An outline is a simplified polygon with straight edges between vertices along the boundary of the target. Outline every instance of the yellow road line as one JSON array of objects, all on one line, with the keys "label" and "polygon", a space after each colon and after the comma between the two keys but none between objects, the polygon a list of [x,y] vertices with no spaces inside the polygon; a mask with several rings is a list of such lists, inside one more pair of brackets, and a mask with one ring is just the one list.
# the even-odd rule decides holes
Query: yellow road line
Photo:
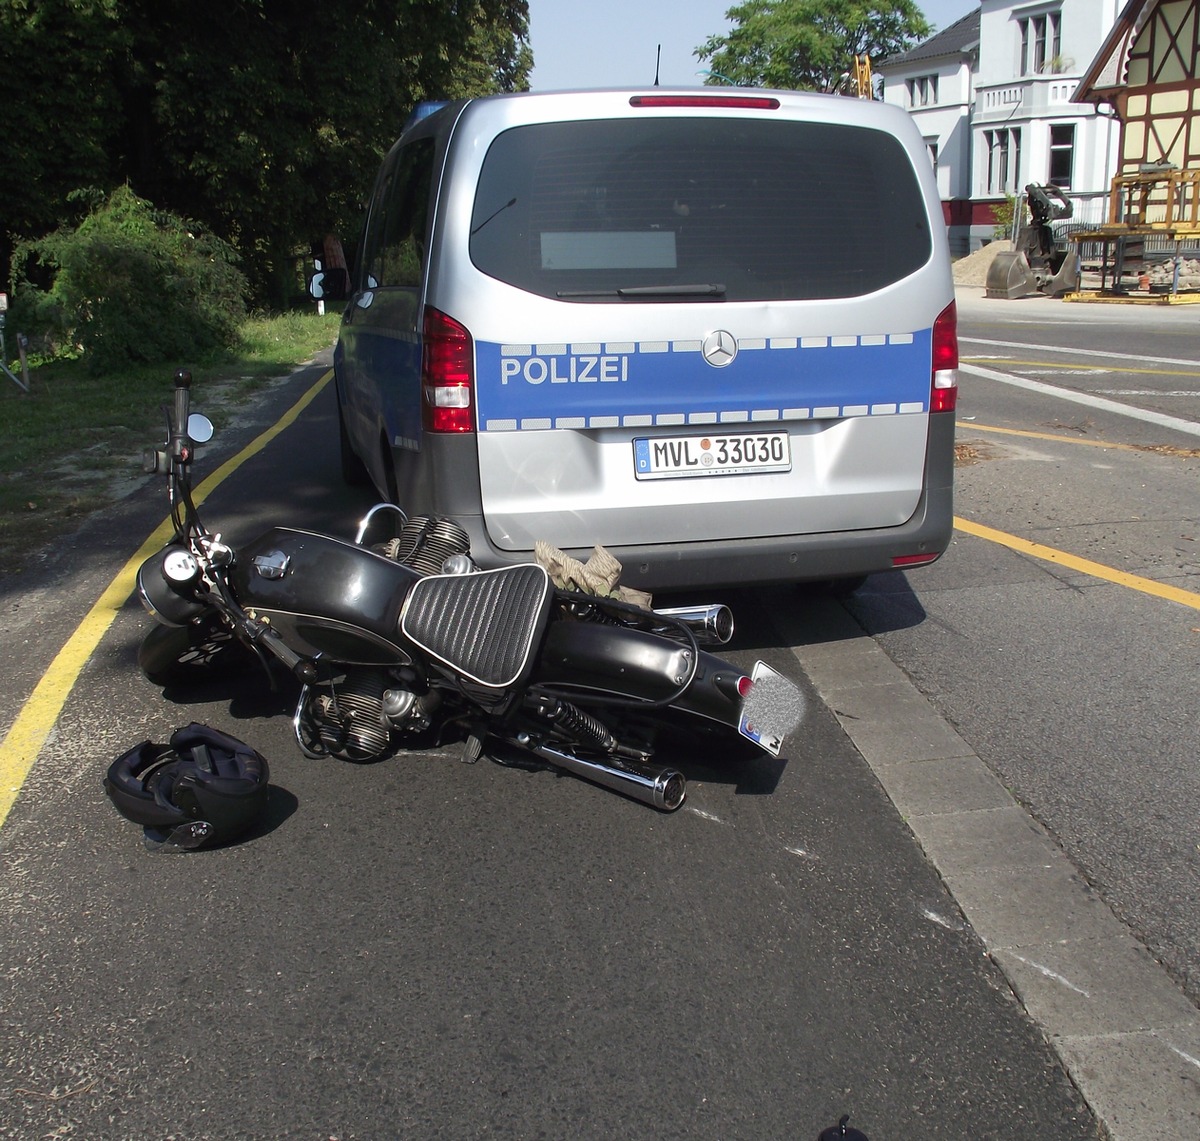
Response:
[{"label": "yellow road line", "polygon": [[957,530],[1000,544],[1020,553],[1077,571],[1102,580],[1192,608],[1200,611],[1200,594],[1164,584],[1136,575],[1129,574],[1101,564],[988,527],[960,517],[954,517],[954,525]]},{"label": "yellow road line", "polygon": [[1150,449],[1133,445],[1095,440],[1088,440],[1066,434],[1045,433],[991,426],[959,420],[957,426],[961,431],[974,430],[1056,442],[1064,442],[1113,450],[1125,450],[1143,453]]},{"label": "yellow road line", "polygon": [[1158,368],[1141,368],[1117,366],[1108,364],[1097,365],[1080,362],[1021,360],[1005,357],[981,356],[964,356],[960,358],[963,363],[990,364],[1004,366],[1037,367],[1052,369],[1058,371],[1084,371],[1140,374],[1162,376],[1181,376],[1195,379],[1200,378],[1200,370],[1170,370]]},{"label": "yellow road line", "polygon": [[[80,623],[40,679],[0,745],[0,827],[4,823],[21,788],[46,741],[82,669],[135,588],[137,571],[143,561],[168,542],[174,531],[169,517],[160,524],[118,573]],[[273,425],[203,481],[193,492],[197,505],[252,456],[260,451],[292,423],[328,383],[333,374],[330,369]]]}]

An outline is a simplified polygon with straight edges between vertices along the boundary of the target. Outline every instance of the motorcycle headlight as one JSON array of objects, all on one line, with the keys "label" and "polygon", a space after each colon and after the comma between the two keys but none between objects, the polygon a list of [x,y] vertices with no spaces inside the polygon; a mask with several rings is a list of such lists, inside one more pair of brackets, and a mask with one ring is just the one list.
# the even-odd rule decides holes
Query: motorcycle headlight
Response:
[{"label": "motorcycle headlight", "polygon": [[200,579],[200,568],[191,552],[186,547],[172,543],[145,561],[139,569],[137,577],[137,591],[143,606],[158,621],[169,626],[184,626],[204,612],[205,604],[197,598],[196,589]]}]

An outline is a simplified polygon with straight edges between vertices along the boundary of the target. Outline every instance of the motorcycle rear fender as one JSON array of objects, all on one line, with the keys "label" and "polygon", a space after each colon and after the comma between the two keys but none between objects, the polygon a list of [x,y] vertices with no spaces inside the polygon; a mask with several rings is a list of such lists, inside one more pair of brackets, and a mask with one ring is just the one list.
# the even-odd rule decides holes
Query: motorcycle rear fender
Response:
[{"label": "motorcycle rear fender", "polygon": [[[653,633],[618,626],[582,621],[558,620],[550,626],[530,684],[577,692],[580,700],[591,694],[624,699],[661,700],[676,692],[690,670],[692,650],[678,642]],[[744,673],[732,664],[701,650],[693,681],[670,707],[714,720],[737,729],[741,706],[737,683]]]}]

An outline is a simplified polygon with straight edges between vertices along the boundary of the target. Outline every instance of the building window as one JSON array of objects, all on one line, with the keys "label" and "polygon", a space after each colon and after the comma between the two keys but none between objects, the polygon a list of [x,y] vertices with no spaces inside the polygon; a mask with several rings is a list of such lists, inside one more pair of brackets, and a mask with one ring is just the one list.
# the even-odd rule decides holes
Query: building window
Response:
[{"label": "building window", "polygon": [[1072,183],[1075,124],[1052,124],[1050,128],[1050,151],[1048,181],[1062,189],[1070,189]]},{"label": "building window", "polygon": [[994,132],[994,144],[990,149],[993,159],[991,166],[989,181],[989,191],[997,192],[1005,190],[1009,184],[1008,174],[1009,166],[1009,134],[1007,130]]},{"label": "building window", "polygon": [[924,140],[935,175],[938,170],[938,140],[935,138],[927,138]]},{"label": "building window", "polygon": [[925,106],[938,103],[938,76],[934,74],[910,79],[906,81],[910,107]]},{"label": "building window", "polygon": [[1061,56],[1061,12],[1054,11],[1019,19],[1018,24],[1020,39],[1020,75],[1056,72]]},{"label": "building window", "polygon": [[986,194],[997,195],[1013,192],[1019,179],[1021,138],[1019,128],[984,131],[984,139],[987,157],[987,167],[985,173]]}]

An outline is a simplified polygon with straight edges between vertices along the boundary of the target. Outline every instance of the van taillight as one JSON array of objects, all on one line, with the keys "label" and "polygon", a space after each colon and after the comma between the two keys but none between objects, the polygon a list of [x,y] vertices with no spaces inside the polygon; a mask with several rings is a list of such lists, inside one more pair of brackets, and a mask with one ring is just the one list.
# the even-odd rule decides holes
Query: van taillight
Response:
[{"label": "van taillight", "polygon": [[930,412],[951,412],[956,409],[959,359],[958,352],[956,303],[952,301],[940,314],[934,324],[932,334],[932,373],[930,407]]},{"label": "van taillight", "polygon": [[433,307],[426,307],[423,320],[422,370],[423,422],[425,430],[433,432],[470,432],[474,430],[473,406],[473,342],[470,334],[463,325]]}]

